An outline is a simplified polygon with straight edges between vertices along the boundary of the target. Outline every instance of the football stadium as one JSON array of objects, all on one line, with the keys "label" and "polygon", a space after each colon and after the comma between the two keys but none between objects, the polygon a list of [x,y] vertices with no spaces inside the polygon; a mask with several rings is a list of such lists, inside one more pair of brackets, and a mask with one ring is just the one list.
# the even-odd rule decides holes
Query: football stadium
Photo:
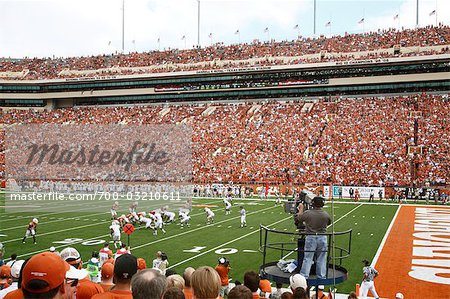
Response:
[{"label": "football stadium", "polygon": [[[264,11],[265,24],[257,31],[245,31],[236,14],[228,15],[230,39],[219,40],[222,28],[210,33],[215,21],[211,7],[228,14],[229,2],[200,0],[190,2],[195,24],[175,43],[162,47],[160,37],[140,51],[126,26],[133,17],[128,1],[121,0],[116,28],[110,29],[121,36],[114,51],[109,40],[106,52],[87,44],[94,55],[51,55],[53,46],[47,44],[48,54],[33,56],[0,51],[0,298],[231,298],[450,298],[450,7],[443,1],[398,1],[395,9],[383,1],[373,1],[381,11],[372,11],[369,1],[359,3],[363,13],[352,11],[355,25],[338,16],[323,19],[320,1],[298,1],[312,22],[288,25],[283,31],[295,31],[296,37],[284,39],[268,21],[279,12],[271,0],[272,13]],[[351,1],[329,1],[329,5],[351,6]],[[242,10],[253,1],[234,1]],[[71,9],[57,12],[70,21]],[[71,48],[62,41],[56,41],[57,48]],[[377,13],[385,23],[372,24]],[[23,1],[20,7],[32,7],[31,1]],[[194,46],[187,45],[188,33]],[[332,28],[341,25],[344,32]]]}]

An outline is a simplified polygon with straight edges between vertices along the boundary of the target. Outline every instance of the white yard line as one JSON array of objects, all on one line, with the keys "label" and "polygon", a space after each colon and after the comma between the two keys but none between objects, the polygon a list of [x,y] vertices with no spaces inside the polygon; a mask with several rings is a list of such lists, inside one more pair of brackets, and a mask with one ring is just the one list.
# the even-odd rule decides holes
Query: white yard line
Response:
[{"label": "white yard line", "polygon": [[[260,229],[257,229],[253,231],[234,239],[227,242],[223,243],[218,246],[217,246],[199,254],[194,255],[194,256],[179,262],[169,267],[170,268],[172,268],[192,260],[211,252],[221,248],[225,246],[240,240],[260,231]],[[290,216],[285,218],[268,225],[271,226],[277,224],[289,219],[293,219]]]},{"label": "white yard line", "polygon": [[372,261],[371,266],[373,267],[375,266],[378,259],[384,246],[390,232],[397,217],[402,206],[403,205],[399,205],[395,214],[385,234],[377,251]]},{"label": "white yard line", "polygon": [[[69,220],[73,220],[76,218],[84,218],[95,215],[107,214],[111,214],[108,212],[102,212],[100,213],[90,214],[82,216],[65,218],[56,218],[59,220],[49,221],[39,221],[40,225],[39,226],[57,222],[61,222]],[[2,232],[16,229],[21,228],[21,229],[25,229],[27,225],[25,224],[26,225],[22,225],[14,227],[9,227],[5,229],[1,229],[0,231]],[[38,217],[36,218],[41,218],[39,217]]]}]

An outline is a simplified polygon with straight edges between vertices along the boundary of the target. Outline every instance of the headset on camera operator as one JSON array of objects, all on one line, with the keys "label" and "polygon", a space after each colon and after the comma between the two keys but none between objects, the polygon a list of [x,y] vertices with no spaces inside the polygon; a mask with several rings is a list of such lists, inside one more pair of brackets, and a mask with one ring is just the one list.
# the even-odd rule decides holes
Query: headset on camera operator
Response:
[{"label": "headset on camera operator", "polygon": [[314,254],[317,256],[316,263],[316,273],[318,278],[325,279],[326,277],[327,262],[326,258],[327,254],[327,235],[321,235],[321,233],[326,233],[327,227],[331,222],[331,218],[329,214],[322,209],[325,201],[323,197],[316,196],[311,201],[312,209],[305,210],[304,204],[299,204],[298,208],[298,212],[295,218],[297,226],[300,229],[304,228],[306,234],[304,250],[304,257],[300,273],[307,279],[309,276]]}]

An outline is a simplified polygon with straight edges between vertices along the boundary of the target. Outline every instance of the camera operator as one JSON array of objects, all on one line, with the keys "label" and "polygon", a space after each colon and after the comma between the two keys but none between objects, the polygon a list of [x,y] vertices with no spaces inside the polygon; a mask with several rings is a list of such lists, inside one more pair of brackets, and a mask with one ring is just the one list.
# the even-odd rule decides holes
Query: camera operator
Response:
[{"label": "camera operator", "polygon": [[229,289],[229,279],[228,275],[231,269],[229,260],[223,257],[222,257],[217,261],[219,262],[215,269],[218,273],[220,277],[221,281],[221,284],[220,295],[224,299],[224,295],[228,295]]},{"label": "camera operator", "polygon": [[304,211],[305,206],[301,203],[298,207],[298,212],[296,216],[298,224],[304,224],[306,233],[304,251],[304,257],[300,273],[307,279],[309,276],[314,254],[317,254],[316,265],[316,273],[318,278],[322,279],[326,279],[327,259],[326,261],[327,251],[327,235],[318,235],[321,233],[326,233],[327,226],[331,223],[331,218],[329,214],[322,209],[324,205],[324,198],[316,196],[311,201],[312,209]]}]

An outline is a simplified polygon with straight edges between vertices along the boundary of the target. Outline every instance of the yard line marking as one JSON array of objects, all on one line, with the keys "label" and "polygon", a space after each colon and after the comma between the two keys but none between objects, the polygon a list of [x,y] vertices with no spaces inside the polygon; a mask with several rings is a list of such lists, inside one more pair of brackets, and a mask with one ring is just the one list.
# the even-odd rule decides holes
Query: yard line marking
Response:
[{"label": "yard line marking", "polygon": [[[240,240],[260,231],[259,227],[258,229],[255,230],[239,237],[225,243],[220,244],[220,245],[201,253],[189,258],[172,265],[168,268],[172,268],[180,265],[197,258],[204,255],[208,253],[216,250],[230,244]],[[290,216],[275,222],[269,225],[274,225],[280,223],[284,221],[293,218]]]},{"label": "yard line marking", "polygon": [[[73,227],[61,230],[49,232],[47,233],[36,235],[39,236],[50,235],[66,231],[76,230],[80,228],[82,228],[99,225],[110,221],[108,220],[106,221],[104,221],[92,224],[85,225],[83,226]],[[12,239],[4,241],[1,242],[3,243],[9,243],[15,241],[22,240],[22,238],[15,238],[17,239]]]},{"label": "yard line marking", "polygon": [[252,250],[243,250],[243,252],[250,253],[257,253],[260,251]]},{"label": "yard line marking", "polygon": [[[69,220],[73,220],[76,218],[74,217],[71,217],[67,218],[57,218],[57,220],[45,222],[40,222],[40,225],[38,226],[45,225],[51,223],[60,222]],[[2,230],[3,231],[11,230],[19,228],[23,228],[27,225],[25,224],[23,225],[14,227],[10,227]],[[103,214],[109,214],[109,212],[104,212],[100,213],[90,214],[83,216],[81,216],[82,218],[87,217],[94,215]],[[39,217],[42,218],[48,218],[46,217]],[[85,219],[83,220],[88,220],[89,222],[89,219]]]},{"label": "yard line marking", "polygon": [[378,260],[379,257],[384,246],[388,236],[399,213],[402,206],[403,205],[399,205],[393,218],[384,236],[372,261],[371,266],[374,267],[374,266]]}]

